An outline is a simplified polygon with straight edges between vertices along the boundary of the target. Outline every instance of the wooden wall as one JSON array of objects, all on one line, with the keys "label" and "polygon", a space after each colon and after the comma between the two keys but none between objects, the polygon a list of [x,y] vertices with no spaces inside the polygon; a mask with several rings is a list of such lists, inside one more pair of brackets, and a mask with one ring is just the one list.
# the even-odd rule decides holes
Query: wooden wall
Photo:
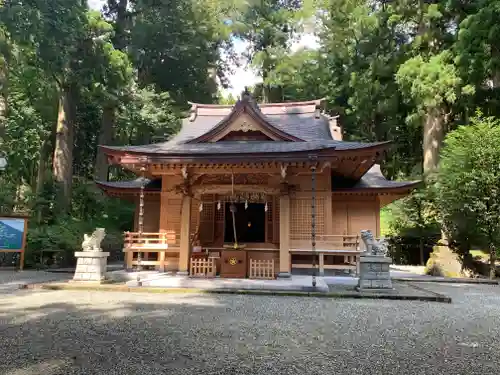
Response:
[{"label": "wooden wall", "polygon": [[[155,233],[159,232],[160,226],[160,195],[146,195],[144,202],[144,232],[149,233]],[[134,221],[134,231],[139,231],[138,223],[139,207],[139,197],[136,200],[136,205]]]},{"label": "wooden wall", "polygon": [[333,230],[331,234],[359,234],[362,229],[370,229],[376,236],[380,235],[379,212],[380,214],[379,202],[376,196],[370,196],[344,195],[340,196],[334,195],[332,200]]},{"label": "wooden wall", "polygon": [[[318,174],[316,201],[316,231],[318,235],[352,235],[359,234],[362,229],[370,229],[376,236],[380,236],[380,200],[375,196],[347,195],[338,195],[330,193],[330,181],[327,173]],[[165,191],[180,182],[179,178],[165,175],[161,195],[147,195],[145,201],[144,232],[165,232],[173,234],[178,238],[180,231],[182,196],[171,191]],[[194,233],[199,225],[200,237],[203,244],[223,241],[223,209],[219,212],[216,208],[216,203],[219,198],[223,202],[225,197],[210,194],[204,196],[199,200],[193,198],[191,206],[191,232]],[[290,183],[297,185],[297,191],[290,197],[290,235],[309,234],[311,229],[311,175],[309,171],[304,171],[302,175],[290,177]],[[267,226],[267,243],[279,243],[279,197],[270,197],[268,202],[269,210],[266,216]],[[138,230],[137,225],[138,210],[135,212],[135,230]],[[199,212],[199,202],[203,202],[203,211]]]}]

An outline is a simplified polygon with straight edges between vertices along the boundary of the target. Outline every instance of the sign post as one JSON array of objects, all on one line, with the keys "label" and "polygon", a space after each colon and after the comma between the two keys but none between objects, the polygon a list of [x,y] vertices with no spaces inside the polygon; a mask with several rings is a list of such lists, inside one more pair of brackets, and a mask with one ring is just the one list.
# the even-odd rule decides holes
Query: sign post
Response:
[{"label": "sign post", "polygon": [[16,216],[2,215],[0,218],[0,252],[20,253],[19,269],[23,271],[24,263],[27,227],[28,218],[24,216]]}]

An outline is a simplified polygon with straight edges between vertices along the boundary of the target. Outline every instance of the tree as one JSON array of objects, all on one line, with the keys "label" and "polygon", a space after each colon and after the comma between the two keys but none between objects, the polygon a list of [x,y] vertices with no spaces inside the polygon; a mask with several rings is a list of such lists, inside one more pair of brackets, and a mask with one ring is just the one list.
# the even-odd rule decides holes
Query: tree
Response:
[{"label": "tree", "polygon": [[452,54],[448,51],[444,51],[436,55],[432,56],[428,59],[418,56],[408,60],[399,68],[396,78],[407,98],[413,101],[416,111],[409,118],[409,122],[423,120],[423,171],[426,176],[438,167],[439,155],[451,112],[451,108],[462,91],[462,82],[452,61]]},{"label": "tree", "polygon": [[470,242],[480,246],[488,246],[490,254],[490,278],[495,278],[495,264],[500,242],[500,171],[498,164],[500,157],[500,119],[475,117],[469,126],[463,126],[449,133],[446,139],[438,174],[437,195],[438,208],[443,222],[451,239],[456,238],[458,228],[460,235],[460,239],[468,238]]},{"label": "tree", "polygon": [[[113,35],[113,26],[104,20],[101,13],[93,11],[88,13],[88,22],[89,32],[94,42],[91,50],[87,52],[90,58],[88,69],[91,73],[92,78],[88,86],[93,95],[101,105],[100,105],[102,113],[98,139],[97,140],[98,145],[109,144],[112,142],[114,136],[116,121],[116,114],[117,108],[127,94],[133,81],[133,70],[126,53],[118,49],[115,49],[112,43]],[[101,150],[97,150],[95,165],[95,177],[102,181],[107,179],[108,171],[106,158],[104,154]]]},{"label": "tree", "polygon": [[457,37],[454,47],[455,61],[462,78],[475,88],[475,95],[469,98],[464,104],[465,120],[470,112],[474,113],[476,107],[480,109],[485,115],[500,116],[500,42],[496,36],[500,33],[500,25],[497,21],[500,17],[500,5],[498,1],[492,0],[482,0],[473,2],[474,7],[462,16],[458,29]]},{"label": "tree", "polygon": [[272,87],[270,72],[275,69],[280,60],[289,53],[290,43],[299,27],[297,16],[302,4],[301,0],[253,0],[244,2],[236,22],[236,35],[249,43],[250,47],[245,55],[247,60],[259,73],[263,79],[262,92],[262,98],[264,102],[282,101],[282,87]]}]

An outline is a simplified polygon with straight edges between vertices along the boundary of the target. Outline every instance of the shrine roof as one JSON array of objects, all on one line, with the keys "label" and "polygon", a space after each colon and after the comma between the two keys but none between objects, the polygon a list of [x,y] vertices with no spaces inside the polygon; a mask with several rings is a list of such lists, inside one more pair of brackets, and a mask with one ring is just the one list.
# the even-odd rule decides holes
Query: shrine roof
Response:
[{"label": "shrine roof", "polygon": [[[371,167],[362,178],[351,187],[337,188],[333,185],[333,192],[352,192],[362,190],[366,190],[379,191],[377,190],[407,191],[412,189],[421,183],[421,181],[391,181],[386,179],[382,174],[379,163]],[[140,178],[127,181],[103,182],[105,181],[95,181],[103,190],[112,189],[128,191],[130,193],[138,193],[142,183]],[[161,191],[161,178],[153,180],[146,179],[145,191]]]},{"label": "shrine roof", "polygon": [[382,175],[381,169],[379,164],[374,164],[361,178],[350,187],[338,187],[332,186],[333,191],[342,191],[365,190],[410,190],[415,187],[422,183],[419,181],[395,181],[387,180],[383,174]]},{"label": "shrine roof", "polygon": [[[250,106],[266,120],[269,124],[283,132],[287,133],[304,141],[321,140],[332,140],[329,128],[329,117],[323,114],[319,113],[320,100],[302,102],[272,103],[257,104],[250,100]],[[177,143],[182,143],[190,141],[199,137],[213,129],[222,121],[227,118],[238,105],[210,105],[204,104],[192,103],[191,116],[183,120],[181,131],[170,141]]]},{"label": "shrine roof", "polygon": [[[112,188],[120,190],[123,189],[127,190],[132,189],[140,189],[143,183],[142,178],[138,178],[133,180],[117,181],[95,181],[98,185],[104,188]],[[161,178],[152,180],[148,179],[144,179],[145,190],[150,191],[161,191]]]},{"label": "shrine roof", "polygon": [[[119,157],[127,156],[136,157],[141,155],[173,160],[177,158],[185,160],[189,158],[196,159],[209,156],[215,160],[229,157],[236,158],[241,155],[242,158],[258,155],[262,158],[276,157],[268,154],[299,154],[305,152],[345,151],[362,149],[373,150],[377,155],[389,142],[364,143],[360,142],[346,142],[333,138],[330,123],[331,118],[319,112],[321,100],[298,102],[257,104],[249,93],[244,93],[241,99],[234,105],[215,105],[192,103],[191,116],[184,120],[181,130],[171,139],[165,142],[135,146],[100,146],[106,154]],[[269,138],[265,140],[232,140],[226,139],[222,141],[220,137],[227,133],[242,114],[255,126]]]},{"label": "shrine roof", "polygon": [[327,140],[325,141],[295,142],[265,141],[230,141],[211,143],[187,143],[181,144],[170,142],[136,146],[104,146],[105,149],[111,151],[123,151],[128,153],[141,154],[158,154],[181,155],[212,154],[250,154],[273,153],[303,152],[330,149],[334,149],[340,151],[362,149],[384,145],[389,142],[378,142],[368,143]]}]

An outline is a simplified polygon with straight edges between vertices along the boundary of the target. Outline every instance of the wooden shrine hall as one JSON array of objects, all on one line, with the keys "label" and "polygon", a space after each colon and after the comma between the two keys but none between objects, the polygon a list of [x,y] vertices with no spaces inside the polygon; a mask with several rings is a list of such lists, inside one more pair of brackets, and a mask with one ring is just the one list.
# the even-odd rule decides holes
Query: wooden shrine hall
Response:
[{"label": "wooden shrine hall", "polygon": [[192,103],[190,118],[184,119],[181,130],[168,142],[137,146],[101,146],[111,163],[119,165],[139,175],[135,181],[96,182],[108,195],[133,200],[137,206],[133,231],[125,233],[124,251],[127,269],[146,268],[196,277],[272,278],[289,276],[293,273],[310,273],[317,269],[320,275],[342,272],[356,273],[361,246],[359,236],[362,229],[370,229],[378,237],[380,231],[379,214],[381,207],[408,194],[419,182],[398,182],[385,180],[378,164],[389,146],[388,142],[365,143],[344,141],[336,119],[322,114],[319,100],[302,102],[257,104],[248,92],[234,105],[209,105]]}]

